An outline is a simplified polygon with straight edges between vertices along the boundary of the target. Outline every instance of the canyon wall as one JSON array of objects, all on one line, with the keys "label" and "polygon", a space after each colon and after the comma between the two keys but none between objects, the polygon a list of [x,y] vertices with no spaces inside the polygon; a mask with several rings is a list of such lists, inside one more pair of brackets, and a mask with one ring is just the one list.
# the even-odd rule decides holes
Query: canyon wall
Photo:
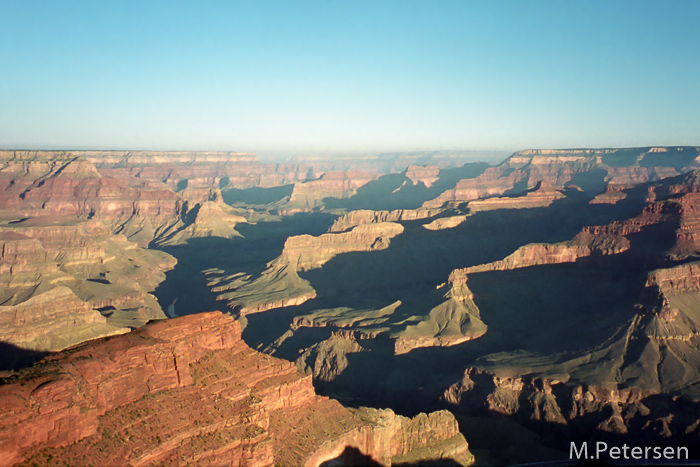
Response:
[{"label": "canyon wall", "polygon": [[602,192],[608,184],[631,184],[643,182],[653,182],[700,167],[700,147],[648,147],[646,148],[611,149],[533,150],[517,151],[496,167],[489,168],[477,178],[459,181],[455,187],[424,203],[424,207],[432,208],[522,191],[536,186],[538,182],[544,181],[556,187],[575,186],[587,193],[596,194]]},{"label": "canyon wall", "polygon": [[48,358],[40,364],[4,378],[0,390],[0,465],[41,465],[53,463],[115,465],[242,465],[246,466],[291,465],[314,465],[337,458],[342,466],[342,452],[350,447],[384,465],[407,459],[425,460],[445,458],[464,466],[474,461],[453,417],[448,413],[421,414],[412,420],[389,412],[363,408],[351,413],[335,401],[315,395],[310,378],[297,374],[293,364],[250,350],[240,338],[240,325],[229,316],[214,312],[154,323],[125,335],[84,344]]}]

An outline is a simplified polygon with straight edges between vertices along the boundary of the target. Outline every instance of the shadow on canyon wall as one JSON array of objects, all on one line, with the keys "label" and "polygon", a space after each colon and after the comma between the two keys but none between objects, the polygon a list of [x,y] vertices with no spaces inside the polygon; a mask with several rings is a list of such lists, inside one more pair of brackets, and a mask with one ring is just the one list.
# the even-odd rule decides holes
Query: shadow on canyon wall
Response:
[{"label": "shadow on canyon wall", "polygon": [[[465,367],[486,355],[522,351],[549,356],[553,364],[611,339],[632,320],[632,307],[642,288],[651,259],[670,245],[674,236],[660,228],[653,226],[631,236],[632,248],[625,254],[581,259],[575,263],[531,267],[510,271],[497,271],[470,275],[468,284],[489,330],[483,337],[456,346],[419,348],[400,356],[393,355],[393,341],[387,337],[361,341],[366,351],[347,354],[348,366],[334,381],[315,381],[318,392],[338,398],[347,404],[389,407],[405,415],[414,415],[439,399],[445,388],[460,379]],[[321,268],[300,273],[318,291],[318,297],[301,305],[247,316],[248,325],[243,336],[252,348],[266,348],[288,330],[294,318],[321,309],[344,307],[355,309],[379,309],[401,300],[388,325],[414,315],[424,315],[444,299],[435,286],[445,281],[453,269],[499,260],[524,244],[532,242],[555,242],[570,239],[592,220],[606,221],[626,217],[633,207],[580,204],[571,205],[564,200],[559,206],[522,210],[493,211],[478,213],[456,228],[434,232],[423,229],[418,222],[406,222],[406,232],[393,239],[387,250],[342,254],[332,259]],[[295,361],[303,350],[330,337],[332,330],[328,328],[300,328],[274,351],[275,356]]]},{"label": "shadow on canyon wall", "polygon": [[0,371],[10,371],[30,366],[37,362],[49,354],[51,352],[46,352],[23,349],[12,344],[0,341]]},{"label": "shadow on canyon wall", "polygon": [[[379,463],[370,456],[363,454],[359,449],[349,446],[337,457],[326,461],[320,464],[320,467],[380,467],[384,464]],[[462,465],[451,459],[435,459],[433,460],[423,460],[418,462],[398,463],[392,463],[392,466],[401,467],[417,467],[421,466],[428,467],[454,467]]]},{"label": "shadow on canyon wall", "polygon": [[201,272],[210,269],[218,269],[225,275],[243,272],[252,273],[265,267],[266,263],[274,259],[282,253],[284,243],[289,236],[303,234],[319,235],[327,230],[335,219],[333,215],[321,213],[308,214],[304,213],[284,218],[277,222],[261,222],[257,224],[238,224],[235,229],[244,237],[230,239],[211,237],[190,239],[185,244],[166,247],[162,250],[174,256],[178,261],[174,269],[166,273],[166,280],[159,285],[154,293],[164,311],[173,304],[176,314],[191,314],[216,310],[226,311],[225,303],[216,301],[216,293],[212,293],[207,285],[207,277]]},{"label": "shadow on canyon wall", "polygon": [[460,180],[476,178],[491,166],[486,163],[468,163],[459,168],[443,169],[439,171],[438,179],[428,188],[422,183],[415,183],[404,174],[391,174],[385,175],[359,188],[354,196],[345,199],[331,198],[323,198],[323,205],[329,209],[339,209],[356,210],[363,209],[380,210],[413,209],[419,208],[425,202],[435,198],[448,189],[453,189]]},{"label": "shadow on canyon wall", "polygon": [[281,200],[291,195],[294,184],[268,188],[255,187],[244,189],[226,188],[222,188],[222,197],[225,203],[232,205],[239,203],[247,205],[267,205]]},{"label": "shadow on canyon wall", "polygon": [[[420,348],[403,355],[394,356],[392,341],[386,337],[362,342],[365,351],[347,354],[348,367],[333,381],[315,381],[318,393],[335,397],[346,405],[388,407],[405,416],[446,407],[440,400],[445,388],[460,380],[466,367],[477,362],[493,363],[518,352],[545,357],[545,367],[562,362],[614,338],[633,318],[633,306],[643,286],[646,270],[665,265],[659,257],[674,241],[673,224],[647,227],[640,233],[629,236],[633,248],[620,255],[585,258],[574,263],[531,267],[510,271],[496,271],[470,275],[468,284],[489,331],[481,338],[448,348]],[[297,306],[250,315],[243,337],[252,348],[266,348],[288,330],[293,319],[316,310],[343,306],[355,309],[380,308],[401,300],[395,320],[426,312],[441,300],[434,287],[445,280],[452,270],[502,259],[526,243],[568,241],[585,225],[601,225],[637,214],[645,203],[646,187],[637,187],[627,192],[628,197],[615,205],[589,204],[585,198],[573,195],[546,208],[478,212],[453,229],[430,232],[420,226],[424,221],[404,222],[405,232],[392,240],[387,250],[341,254],[320,268],[299,274],[318,291],[318,298]],[[240,227],[245,239],[214,241],[209,248],[202,248],[206,241],[193,240],[184,246],[165,249],[181,261],[166,282],[171,294],[186,290],[208,295],[211,305],[218,304],[206,287],[206,281],[193,285],[193,277],[210,266],[229,273],[256,270],[281,253],[286,236],[302,233],[321,234],[330,225],[333,217],[316,214],[292,218],[289,230],[275,234],[263,232],[265,225]],[[596,428],[607,412],[580,418],[579,426],[562,431],[561,425],[532,421],[524,410],[514,416],[518,426],[545,443],[544,452],[556,460],[570,440],[607,439],[639,445],[632,435],[615,435]],[[301,328],[273,353],[294,362],[302,350],[331,337],[329,328]],[[519,462],[543,459],[523,449],[509,460]],[[494,417],[479,410],[460,409],[466,417]],[[467,439],[478,439],[478,429],[465,423],[464,433]],[[163,292],[158,296],[165,309],[170,298]],[[674,400],[660,398],[653,403],[660,407]],[[476,442],[475,449],[491,449],[487,442]],[[312,227],[304,223],[319,221]]]}]

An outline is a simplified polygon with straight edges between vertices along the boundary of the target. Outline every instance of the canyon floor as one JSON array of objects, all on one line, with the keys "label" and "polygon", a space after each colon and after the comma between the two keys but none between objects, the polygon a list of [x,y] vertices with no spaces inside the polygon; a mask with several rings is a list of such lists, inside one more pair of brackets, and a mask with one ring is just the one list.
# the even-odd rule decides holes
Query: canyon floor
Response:
[{"label": "canyon floor", "polygon": [[0,151],[0,278],[1,412],[0,439],[1,465],[151,464],[252,465],[499,465],[569,459],[569,443],[600,440],[621,445],[688,446],[692,458],[700,458],[700,226],[700,147],[650,147],[618,149],[536,150],[518,151],[494,166],[467,152],[401,153],[353,159],[301,158],[278,164],[262,164],[253,154],[208,152],[42,151]]}]

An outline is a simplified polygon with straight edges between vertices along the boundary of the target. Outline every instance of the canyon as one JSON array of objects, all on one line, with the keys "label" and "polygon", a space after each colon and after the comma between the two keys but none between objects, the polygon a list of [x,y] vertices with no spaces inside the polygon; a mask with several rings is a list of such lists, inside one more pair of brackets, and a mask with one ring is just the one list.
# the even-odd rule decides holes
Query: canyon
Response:
[{"label": "canyon", "polygon": [[[566,459],[570,441],[635,439],[657,445],[697,445],[700,382],[700,147],[648,147],[644,148],[517,151],[497,165],[477,162],[469,152],[400,153],[360,157],[301,157],[278,163],[261,163],[254,154],[225,152],[87,151],[0,151],[0,340],[3,347],[0,440],[5,465],[64,464],[352,465],[360,463],[387,465],[493,465]],[[498,444],[504,429],[516,438],[507,448]]]}]

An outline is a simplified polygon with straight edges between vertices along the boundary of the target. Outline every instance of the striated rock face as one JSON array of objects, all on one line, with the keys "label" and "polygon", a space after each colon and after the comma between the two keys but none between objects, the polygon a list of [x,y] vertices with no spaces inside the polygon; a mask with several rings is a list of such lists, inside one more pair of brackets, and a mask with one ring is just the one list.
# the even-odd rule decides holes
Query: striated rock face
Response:
[{"label": "striated rock face", "polygon": [[[196,212],[204,201],[196,203],[184,199],[159,179],[120,172],[98,171],[94,164],[84,158],[92,152],[28,151],[0,151],[0,186],[5,190],[0,197],[0,204],[5,208],[24,216],[44,216],[48,214],[100,220],[115,233],[124,234],[131,240],[145,247],[151,242],[172,244],[174,235],[185,239]],[[220,193],[210,193],[206,201],[216,201],[225,212],[216,213],[229,227],[220,234],[231,235],[231,227],[243,219],[239,216],[231,216],[220,200]],[[153,165],[168,159],[166,154],[161,156],[154,156]],[[217,233],[222,229],[213,228],[212,232]]]},{"label": "striated rock face", "polygon": [[359,225],[346,232],[324,234],[318,237],[307,235],[289,237],[285,244],[283,254],[290,262],[296,265],[297,270],[302,271],[318,268],[335,256],[347,252],[368,251],[386,249],[389,245],[389,240],[405,231],[402,225],[390,222]]},{"label": "striated rock face", "polygon": [[630,242],[626,237],[617,235],[603,235],[599,236],[591,235],[586,229],[570,241],[554,244],[529,244],[521,247],[513,253],[502,260],[453,271],[453,276],[490,271],[503,271],[540,265],[568,263],[576,262],[580,258],[589,257],[593,255],[612,255],[621,253],[630,249]]},{"label": "striated rock face", "polygon": [[635,388],[619,388],[594,385],[569,384],[549,378],[501,376],[481,370],[468,369],[461,381],[451,386],[444,394],[444,400],[456,410],[484,414],[494,414],[516,420],[533,430],[547,443],[564,451],[568,451],[571,441],[600,440],[608,442],[625,442],[636,445],[669,446],[683,445],[691,449],[691,458],[696,455],[694,441],[699,434],[697,418],[700,413],[698,405],[683,397],[656,394],[652,391]]},{"label": "striated rock face", "polygon": [[406,210],[394,210],[390,211],[382,210],[378,211],[370,210],[358,210],[352,211],[337,218],[329,229],[330,233],[343,232],[360,225],[417,220],[432,217],[440,211],[423,209],[411,210]]},{"label": "striated rock face", "polygon": [[90,339],[128,332],[128,328],[122,328],[107,324],[106,318],[88,304],[80,299],[67,287],[59,286],[37,295],[16,305],[0,306],[0,341],[11,344],[23,349],[42,351],[53,351],[63,349]]},{"label": "striated rock face", "polygon": [[448,458],[467,466],[473,459],[453,417],[448,413],[422,414],[411,420],[389,412],[361,409],[353,414],[334,401],[315,395],[310,378],[297,374],[293,364],[252,351],[240,339],[240,326],[230,317],[214,312],[155,323],[128,334],[86,344],[50,357],[36,366],[4,379],[0,389],[0,465],[96,464],[101,465],[239,465],[243,466],[314,465],[336,457],[349,446],[387,466],[397,459],[425,459]]},{"label": "striated rock face", "polygon": [[425,202],[422,206],[425,208],[437,209],[447,205],[454,205],[462,202],[475,200],[495,196],[499,196],[514,188],[517,183],[525,177],[519,172],[512,172],[506,176],[501,174],[498,168],[489,168],[480,176],[474,179],[469,179],[461,180],[456,184],[455,188],[447,190],[434,199]]},{"label": "striated rock face", "polygon": [[235,152],[213,151],[80,151],[72,153],[93,162],[102,173],[119,178],[136,177],[147,180],[163,182],[173,189],[185,183],[189,186],[211,186],[233,188],[264,187],[284,185],[305,179],[310,166],[294,164],[262,164],[254,154]]},{"label": "striated rock face", "polygon": [[439,178],[440,169],[436,166],[420,166],[410,165],[405,172],[406,177],[412,181],[414,185],[420,183],[422,183],[426,188],[430,188]]},{"label": "striated rock face", "polygon": [[301,212],[306,212],[322,206],[323,198],[333,198],[342,199],[349,198],[357,193],[357,189],[380,177],[380,173],[366,172],[328,172],[321,175],[319,179],[295,183],[288,201],[280,205],[279,214],[289,215]]},{"label": "striated rock face", "polygon": [[404,171],[411,166],[436,166],[440,168],[450,168],[459,167],[467,163],[478,161],[500,161],[509,154],[498,151],[428,151],[426,152],[409,152],[366,154],[357,154],[329,156],[313,155],[295,156],[291,161],[304,165],[311,166],[315,172],[342,171],[370,171],[382,173],[398,173]]},{"label": "striated rock face", "polygon": [[[0,312],[5,318],[0,321],[0,341],[26,350],[49,351],[59,350],[86,340],[126,331],[127,327],[144,325],[150,319],[166,318],[151,292],[165,279],[165,271],[174,267],[176,260],[163,252],[145,250],[127,241],[125,237],[111,234],[99,221],[50,216],[26,219],[0,225]],[[3,366],[16,366],[3,358]]]},{"label": "striated rock face", "polygon": [[[616,255],[629,250],[632,244],[629,237],[640,233],[646,228],[657,226],[668,238],[675,237],[672,245],[666,253],[673,259],[686,258],[700,251],[700,195],[697,191],[700,187],[697,182],[698,174],[694,171],[647,188],[653,196],[652,200],[662,196],[660,201],[652,202],[642,209],[639,215],[623,221],[615,221],[603,226],[587,226],[575,237],[568,241],[555,244],[529,244],[523,246],[502,260],[454,271],[453,274],[466,274],[490,271],[502,271],[540,265],[568,263],[576,262],[581,257]],[[624,196],[621,190],[625,186],[616,186],[591,202],[595,204],[620,201]],[[623,195],[616,198],[615,193]]]},{"label": "striated rock face", "polygon": [[318,268],[337,255],[350,252],[382,250],[388,248],[391,238],[403,233],[403,225],[387,222],[383,223],[358,225],[348,232],[323,234],[317,237],[306,235],[289,237],[285,243],[282,254],[267,265],[267,269],[256,278],[250,275],[240,274],[223,277],[214,277],[208,282],[214,292],[223,292],[217,298],[228,302],[229,307],[242,313],[253,313],[286,306],[298,305],[316,297],[316,292],[309,283],[298,276],[297,272]]},{"label": "striated rock face", "polygon": [[498,166],[488,169],[477,178],[459,181],[454,189],[448,190],[433,200],[425,202],[423,206],[427,208],[433,208],[521,191],[526,188],[534,188],[541,180],[557,187],[574,186],[582,188],[585,192],[594,194],[602,192],[608,183],[619,184],[631,184],[643,182],[651,182],[673,176],[699,166],[700,147],[680,147],[648,148],[612,149],[536,150],[529,150],[516,152]]},{"label": "striated rock face", "polygon": [[120,179],[102,176],[93,164],[71,153],[54,152],[47,154],[36,152],[7,152],[1,153],[2,169],[0,176],[0,183],[5,192],[4,204],[6,208],[14,208],[26,214],[36,214],[37,211],[50,212],[61,215],[79,217],[103,217],[110,220],[125,220],[133,216],[146,216],[154,220],[160,216],[178,214],[182,205],[181,198],[161,183],[150,182],[134,179],[126,183]]},{"label": "striated rock face", "polygon": [[[412,419],[396,415],[390,410],[383,410],[360,408],[351,411],[354,415],[372,426],[375,439],[368,440],[369,448],[366,455],[381,465],[404,464],[440,464],[469,466],[474,463],[474,457],[468,450],[463,437],[460,433],[455,418],[448,411],[441,411],[428,414],[421,413]],[[352,438],[348,438],[344,443],[338,444],[332,449],[326,448],[314,455],[305,465],[311,466],[330,461],[335,465],[363,465],[369,460],[352,458]]]},{"label": "striated rock face", "polygon": [[673,295],[700,292],[700,263],[695,262],[680,265],[670,268],[655,270],[649,273],[645,287],[650,288],[656,288],[661,294],[668,295]]},{"label": "striated rock face", "polygon": [[625,185],[645,183],[656,181],[679,175],[679,172],[673,167],[644,167],[638,166],[616,167],[606,167],[607,174],[606,178],[607,184],[618,184]]},{"label": "striated rock face", "polygon": [[467,205],[471,212],[487,211],[497,209],[518,209],[542,207],[546,207],[551,205],[555,201],[565,198],[563,190],[554,188],[549,182],[541,181],[532,189],[525,192],[524,196],[510,197],[496,197],[480,200],[471,201]]}]

